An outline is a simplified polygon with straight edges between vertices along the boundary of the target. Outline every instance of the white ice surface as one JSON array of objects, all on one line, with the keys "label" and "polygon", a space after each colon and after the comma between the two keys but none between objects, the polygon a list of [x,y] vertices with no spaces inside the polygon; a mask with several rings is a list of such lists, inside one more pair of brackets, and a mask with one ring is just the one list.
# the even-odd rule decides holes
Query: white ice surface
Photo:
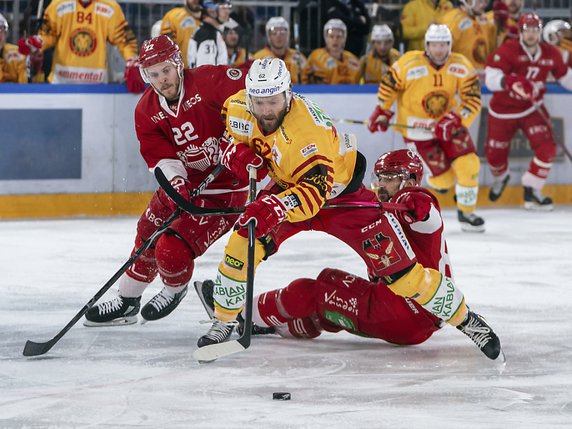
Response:
[{"label": "white ice surface", "polygon": [[[210,364],[198,364],[190,358],[197,339],[209,328],[198,322],[206,316],[193,292],[170,317],[154,323],[110,328],[86,328],[79,322],[46,356],[28,359],[21,355],[25,340],[46,341],[54,336],[119,268],[130,254],[136,218],[22,221],[0,222],[0,428],[90,427],[99,428],[420,428],[572,428],[572,208],[558,208],[554,213],[530,213],[519,209],[483,210],[488,230],[483,235],[462,233],[452,211],[445,212],[447,234],[456,280],[473,309],[485,315],[500,336],[508,362],[503,373],[482,355],[467,337],[447,326],[422,345],[404,348],[347,334],[325,334],[313,341],[285,340],[275,336],[256,337],[248,350]],[[342,244],[324,235],[309,232],[293,238],[256,272],[256,291],[282,287],[298,276],[316,276],[324,266],[335,266],[364,276],[361,260]],[[212,278],[225,243],[224,237],[197,262],[194,279]],[[272,392],[290,391],[292,401],[272,401]],[[144,292],[143,303],[161,288],[158,279]]]}]

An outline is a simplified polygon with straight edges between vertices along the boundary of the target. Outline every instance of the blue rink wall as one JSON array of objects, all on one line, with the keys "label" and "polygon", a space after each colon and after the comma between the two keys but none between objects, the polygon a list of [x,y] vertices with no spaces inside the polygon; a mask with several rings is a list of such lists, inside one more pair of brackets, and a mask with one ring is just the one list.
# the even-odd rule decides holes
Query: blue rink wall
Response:
[{"label": "blue rink wall", "polygon": [[[128,93],[123,85],[29,85],[1,84],[0,92],[0,218],[47,217],[82,215],[115,215],[138,214],[143,210],[156,184],[140,155],[133,122],[133,112],[139,97]],[[367,119],[375,104],[377,85],[297,86],[294,90],[311,98],[335,119]],[[358,138],[359,150],[367,157],[369,169],[381,153],[388,150],[404,147],[401,135],[391,130],[383,134],[370,134],[365,126],[336,123],[338,129],[356,134]],[[572,94],[564,90],[558,85],[550,84],[546,100],[557,134],[567,142],[572,141]],[[520,204],[522,200],[520,177],[526,170],[532,154],[524,137],[518,134],[514,141],[510,168],[512,177],[507,192],[495,206]],[[546,193],[554,198],[556,203],[572,204],[572,165],[560,152],[549,178]],[[478,146],[481,162],[479,206],[489,205],[486,196],[491,179],[483,154],[487,115],[480,115],[471,128],[471,133]],[[445,206],[452,205],[452,195],[438,196]],[[490,93],[484,92],[482,106],[487,106],[490,99]],[[366,182],[371,180],[368,172]]]}]

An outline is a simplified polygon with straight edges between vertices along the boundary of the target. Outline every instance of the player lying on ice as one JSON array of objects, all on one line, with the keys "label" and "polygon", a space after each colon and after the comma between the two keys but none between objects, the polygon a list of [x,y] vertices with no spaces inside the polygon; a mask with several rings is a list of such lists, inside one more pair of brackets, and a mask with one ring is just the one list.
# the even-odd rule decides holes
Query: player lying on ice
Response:
[{"label": "player lying on ice", "polygon": [[[272,331],[286,337],[315,338],[323,331],[336,332],[344,330],[357,335],[377,338],[400,345],[418,344],[425,341],[446,322],[454,326],[469,337],[489,359],[505,361],[499,338],[482,317],[467,307],[463,294],[454,283],[443,233],[443,221],[437,199],[420,185],[423,173],[423,162],[414,152],[404,149],[385,153],[376,162],[374,169],[377,180],[377,195],[382,202],[397,202],[405,205],[409,210],[392,213],[375,209],[332,209],[343,210],[348,218],[363,216],[363,212],[375,212],[375,221],[354,230],[356,240],[363,244],[370,280],[332,268],[325,268],[316,279],[303,278],[295,280],[286,287],[261,294],[253,299],[253,334]],[[214,314],[213,281],[195,282],[197,291],[210,316]]]}]

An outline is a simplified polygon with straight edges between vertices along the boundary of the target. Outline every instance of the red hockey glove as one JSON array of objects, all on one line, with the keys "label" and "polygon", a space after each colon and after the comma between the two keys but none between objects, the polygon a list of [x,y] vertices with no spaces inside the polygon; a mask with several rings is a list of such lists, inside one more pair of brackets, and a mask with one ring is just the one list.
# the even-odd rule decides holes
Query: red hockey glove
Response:
[{"label": "red hockey glove", "polygon": [[504,29],[507,23],[509,17],[509,13],[508,6],[501,0],[495,0],[493,3],[492,8],[494,16],[495,21],[500,28]]},{"label": "red hockey glove", "polygon": [[[170,181],[171,185],[175,188],[180,195],[187,200],[190,201],[191,197],[191,193],[192,191],[190,187],[190,182],[187,180],[179,176],[178,176]],[[168,202],[171,209],[174,211],[179,207],[172,199],[168,198]]]},{"label": "red hockey glove", "polygon": [[226,168],[230,170],[240,179],[248,179],[248,167],[253,165],[257,170],[257,180],[261,180],[267,176],[268,170],[265,160],[253,150],[245,144],[240,143],[236,144],[221,139],[220,145],[221,157],[221,162]]},{"label": "red hockey glove", "polygon": [[432,205],[432,200],[430,196],[422,192],[406,192],[400,195],[399,195],[395,202],[400,204],[404,204],[408,209],[405,211],[398,211],[397,216],[399,220],[409,224],[416,222],[425,220],[428,216]]},{"label": "red hockey glove", "polygon": [[507,75],[505,78],[505,88],[507,89],[517,96],[517,98],[524,99],[529,99],[533,101],[536,97],[538,92],[536,88],[533,83],[529,80],[522,76],[512,75]]},{"label": "red hockey glove", "polygon": [[18,49],[19,53],[26,56],[35,53],[41,49],[43,45],[43,41],[41,36],[35,35],[25,38],[20,38],[18,41]]},{"label": "red hockey glove", "polygon": [[144,92],[146,87],[139,70],[139,63],[137,59],[133,58],[126,61],[124,76],[128,91],[132,93],[137,94]]},{"label": "red hockey glove", "polygon": [[390,119],[394,116],[394,112],[382,109],[378,104],[375,108],[369,119],[368,128],[371,133],[378,131],[385,132],[388,128]]},{"label": "red hockey glove", "polygon": [[286,216],[286,208],[277,195],[266,195],[249,204],[248,204],[245,211],[238,220],[238,226],[245,228],[252,219],[256,223],[255,234],[256,238],[259,238],[268,234],[270,231],[284,220]]},{"label": "red hockey glove", "polygon": [[462,126],[461,118],[454,112],[450,111],[441,118],[436,124],[434,132],[437,139],[443,141],[451,141],[452,138]]}]

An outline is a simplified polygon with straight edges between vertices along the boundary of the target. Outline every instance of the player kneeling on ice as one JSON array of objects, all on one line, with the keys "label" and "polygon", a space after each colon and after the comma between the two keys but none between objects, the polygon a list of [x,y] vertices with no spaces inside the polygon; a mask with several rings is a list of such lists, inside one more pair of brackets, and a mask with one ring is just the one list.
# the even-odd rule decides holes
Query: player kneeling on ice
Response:
[{"label": "player kneeling on ice", "polygon": [[[254,298],[253,311],[254,333],[273,327],[280,335],[301,338],[315,338],[323,331],[336,332],[343,330],[359,335],[377,338],[400,345],[418,344],[425,341],[446,322],[454,326],[469,337],[489,359],[505,361],[499,338],[481,316],[468,309],[463,294],[454,283],[443,233],[443,223],[438,202],[432,194],[420,186],[423,172],[423,162],[414,152],[404,149],[385,153],[376,162],[374,169],[377,180],[377,193],[381,201],[401,203],[407,208],[393,213],[362,209],[376,213],[376,221],[355,229],[354,233],[368,256],[365,260],[370,276],[369,281],[349,273],[331,268],[324,269],[317,279],[297,279],[284,288],[264,293]],[[207,281],[196,285],[208,313],[212,311],[212,300],[208,299],[214,283]],[[352,213],[345,212],[348,217],[359,215],[359,209],[349,209]]]},{"label": "player kneeling on ice", "polygon": [[[224,66],[205,66],[191,70],[183,68],[183,62],[178,46],[165,35],[143,42],[140,54],[141,74],[150,85],[137,104],[135,115],[135,125],[142,155],[150,170],[160,168],[180,194],[198,206],[218,208],[245,204],[246,198],[246,181],[241,181],[226,169],[197,197],[194,191],[219,163],[219,142],[225,129],[220,113],[225,99],[245,87],[242,71]],[[136,323],[141,297],[146,288],[159,274],[164,284],[163,289],[141,308],[141,315],[146,321],[164,318],[176,308],[187,293],[187,286],[192,276],[195,259],[203,254],[211,244],[231,229],[238,216],[226,216],[194,217],[182,212],[163,235],[130,266],[120,279],[118,295],[111,300],[94,306],[86,312],[86,326]],[[134,253],[178,207],[160,188],[155,193],[138,222]]]}]

